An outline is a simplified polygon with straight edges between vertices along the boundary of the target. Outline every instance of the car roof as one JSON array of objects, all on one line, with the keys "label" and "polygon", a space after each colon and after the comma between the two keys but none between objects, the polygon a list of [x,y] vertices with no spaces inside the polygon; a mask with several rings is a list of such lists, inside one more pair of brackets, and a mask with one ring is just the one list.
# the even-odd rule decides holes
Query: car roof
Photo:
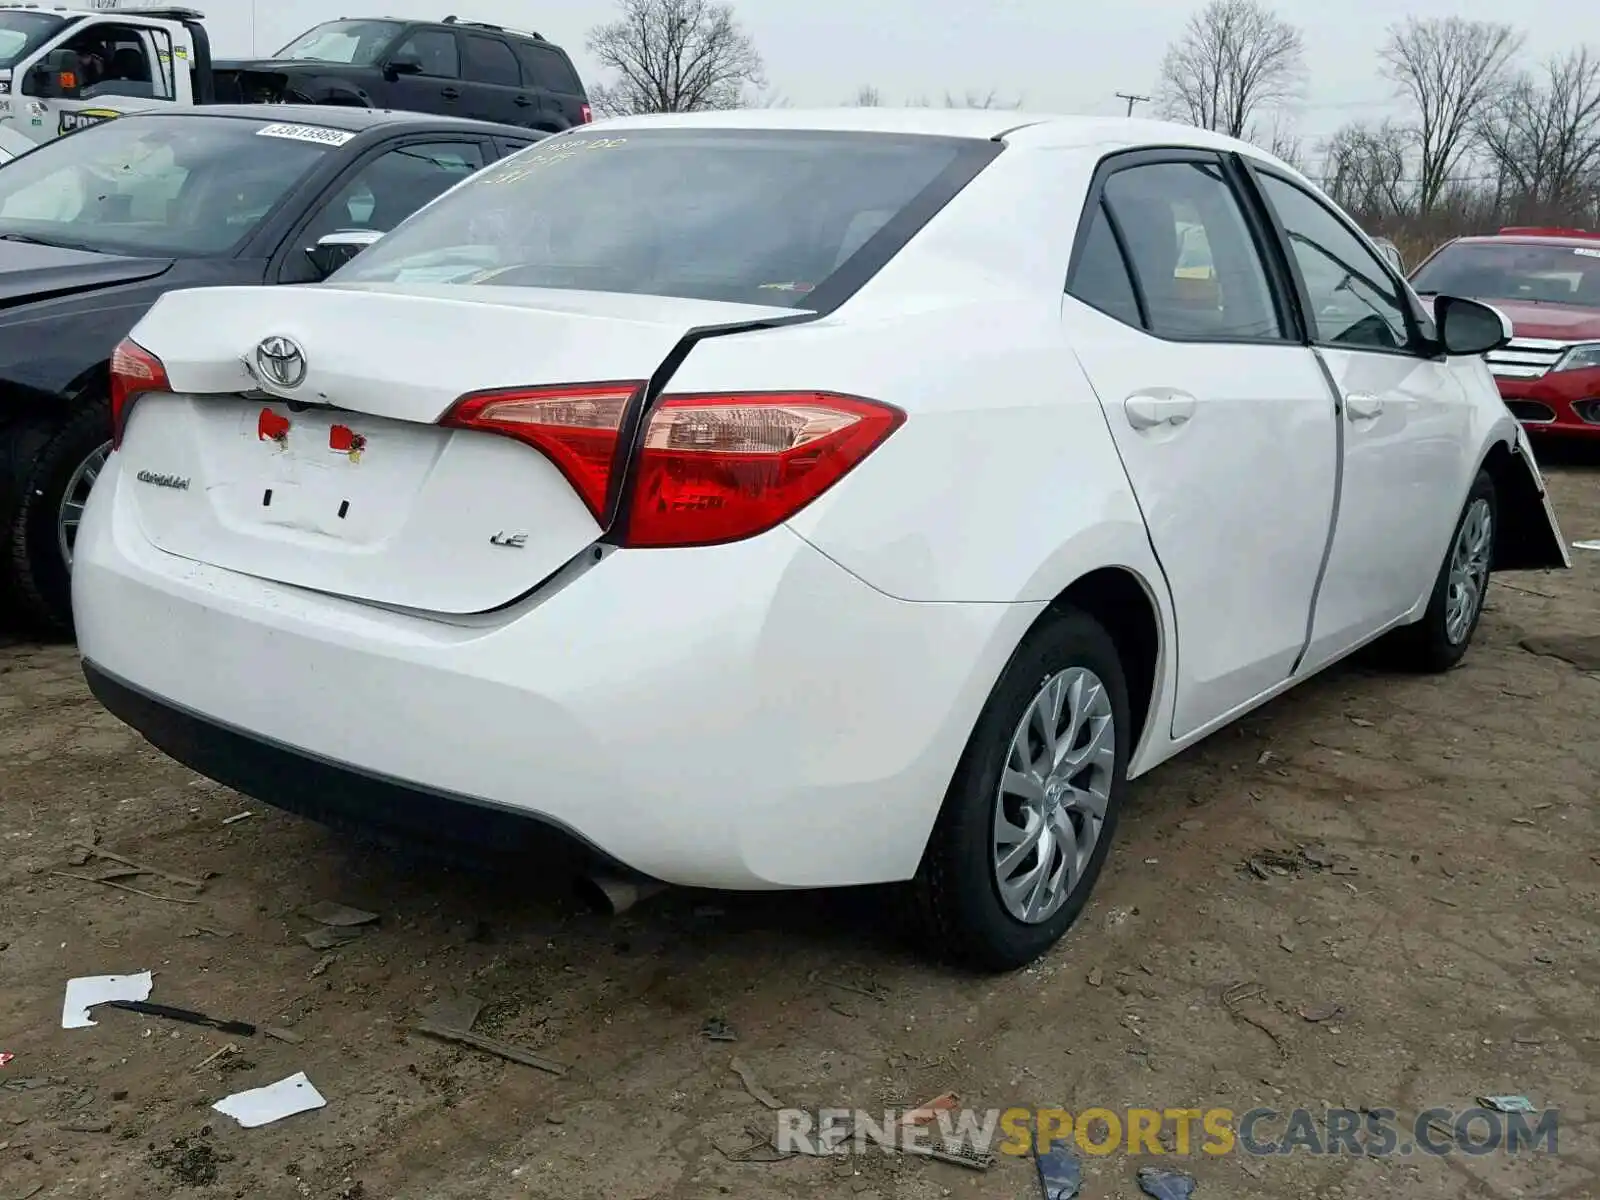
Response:
[{"label": "car roof", "polygon": [[546,135],[541,131],[443,115],[331,105],[260,104],[256,105],[223,104],[132,111],[122,118],[137,116],[162,118],[193,117],[258,120],[311,125],[357,133],[397,126],[412,126],[421,129],[445,129],[499,136],[517,136],[534,141]]},{"label": "car roof", "polygon": [[643,114],[594,122],[594,128],[715,128],[867,132],[994,139],[1003,137],[1009,142],[1043,147],[1087,146],[1101,143],[1183,145],[1248,152],[1267,161],[1275,161],[1270,154],[1236,139],[1181,123],[1147,119],[1037,113],[1006,109],[970,109],[843,107],[820,109],[750,109],[685,113]]}]

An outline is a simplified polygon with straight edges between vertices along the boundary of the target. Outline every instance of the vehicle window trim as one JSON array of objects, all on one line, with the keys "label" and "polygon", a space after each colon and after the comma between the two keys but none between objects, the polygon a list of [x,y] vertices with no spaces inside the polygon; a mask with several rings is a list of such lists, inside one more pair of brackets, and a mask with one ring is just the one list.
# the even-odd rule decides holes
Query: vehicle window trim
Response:
[{"label": "vehicle window trim", "polygon": [[[1248,182],[1255,201],[1270,224],[1278,250],[1293,281],[1307,345],[1329,350],[1352,351],[1423,360],[1438,358],[1434,340],[1427,335],[1421,315],[1415,310],[1410,287],[1372,246],[1358,226],[1335,207],[1286,173],[1245,155],[1235,154],[1241,174]],[[1319,335],[1312,301],[1285,225],[1261,182],[1261,178],[1270,178],[1294,189],[1318,206],[1370,253],[1382,276],[1396,286],[1410,341],[1406,347],[1393,349],[1323,340]]]},{"label": "vehicle window trim", "polygon": [[[1141,331],[1150,333],[1148,307],[1142,284],[1133,268],[1125,234],[1105,198],[1101,196],[1090,211],[1088,221],[1083,225],[1085,244],[1096,218],[1103,217],[1133,297]],[[1113,319],[1126,324],[1122,319],[1089,299],[1073,291],[1073,281],[1081,255],[1075,255],[1072,269],[1069,273],[1064,290],[1065,294]]]},{"label": "vehicle window trim", "polygon": [[483,159],[483,169],[504,157],[496,152],[490,139],[480,135],[444,129],[426,131],[414,130],[376,140],[364,148],[331,177],[304,206],[301,215],[278,241],[270,257],[268,276],[275,283],[307,283],[313,280],[284,280],[283,275],[294,255],[303,253],[302,241],[306,232],[323,210],[354,177],[382,155],[409,145],[445,143],[455,143],[477,146]]},{"label": "vehicle window trim", "polygon": [[[1206,344],[1268,346],[1303,344],[1298,317],[1290,297],[1284,293],[1285,281],[1279,276],[1261,230],[1251,216],[1249,199],[1241,193],[1237,177],[1229,170],[1224,153],[1195,146],[1171,145],[1150,145],[1114,151],[1102,157],[1097,164],[1079,217],[1068,267],[1065,291],[1076,299],[1072,286],[1096,207],[1104,204],[1140,304],[1143,334],[1174,344]],[[1105,184],[1116,174],[1146,166],[1172,163],[1198,163],[1215,166],[1237,205],[1265,279],[1281,332],[1269,337],[1183,335],[1154,331],[1150,326],[1142,285],[1127,253],[1126,239],[1116,221],[1114,208],[1104,201]]]}]

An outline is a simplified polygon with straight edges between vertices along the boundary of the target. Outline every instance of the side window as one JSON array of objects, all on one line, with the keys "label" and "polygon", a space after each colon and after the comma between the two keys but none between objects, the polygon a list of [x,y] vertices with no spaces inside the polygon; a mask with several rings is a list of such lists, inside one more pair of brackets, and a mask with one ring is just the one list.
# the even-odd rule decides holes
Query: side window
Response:
[{"label": "side window", "polygon": [[[329,233],[341,230],[365,229],[388,232],[418,209],[485,165],[483,150],[477,142],[442,142],[404,145],[384,152],[365,164],[325,203],[298,241],[308,247]],[[314,278],[308,261],[297,253],[290,256],[287,269],[290,280]]]},{"label": "side window", "polygon": [[1144,301],[1149,331],[1162,336],[1216,340],[1281,339],[1285,334],[1264,267],[1238,201],[1219,164],[1208,160],[1142,164],[1116,172],[1105,183],[1103,201],[1122,234],[1138,289]]},{"label": "side window", "polygon": [[562,54],[549,47],[529,42],[516,42],[515,46],[522,68],[523,86],[532,87],[542,87],[555,92],[576,95],[583,95],[583,90],[573,69]]},{"label": "side window", "polygon": [[509,46],[499,39],[470,34],[465,37],[466,51],[465,78],[471,81],[515,88],[521,86],[521,77],[517,61]]},{"label": "side window", "polygon": [[111,95],[148,98],[171,98],[163,74],[153,69],[154,57],[145,31],[138,28],[101,22],[91,24],[64,43],[62,48],[74,51],[79,57],[80,73],[78,97],[85,99]]},{"label": "side window", "polygon": [[1262,188],[1286,232],[1292,253],[1308,294],[1317,341],[1330,345],[1404,351],[1414,343],[1408,308],[1400,290],[1379,259],[1326,206],[1299,187],[1270,175],[1260,174]]},{"label": "side window", "polygon": [[1104,201],[1096,206],[1066,290],[1076,298],[1129,325],[1142,327],[1143,321],[1127,265],[1107,218]]},{"label": "side window", "polygon": [[393,52],[393,56],[413,56],[421,63],[423,74],[431,77],[460,78],[459,54],[456,37],[451,31],[419,29],[406,38]]}]

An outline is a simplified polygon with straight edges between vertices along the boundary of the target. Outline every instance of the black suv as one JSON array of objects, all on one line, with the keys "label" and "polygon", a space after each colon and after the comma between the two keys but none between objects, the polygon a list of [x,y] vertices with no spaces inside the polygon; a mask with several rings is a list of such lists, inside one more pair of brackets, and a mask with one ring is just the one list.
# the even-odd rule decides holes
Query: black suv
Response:
[{"label": "black suv", "polygon": [[584,88],[567,53],[540,35],[449,17],[437,23],[387,18],[347,18],[321,23],[290,42],[272,60],[214,63],[217,101],[333,104],[449,115],[558,133],[591,120],[591,111]]}]

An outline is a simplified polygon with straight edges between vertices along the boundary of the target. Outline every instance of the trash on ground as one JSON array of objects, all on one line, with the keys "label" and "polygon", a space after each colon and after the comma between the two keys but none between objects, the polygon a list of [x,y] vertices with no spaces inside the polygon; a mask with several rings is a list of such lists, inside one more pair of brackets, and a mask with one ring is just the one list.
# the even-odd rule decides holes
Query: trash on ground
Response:
[{"label": "trash on ground", "polygon": [[484,1006],[484,1000],[472,994],[448,991],[429,997],[425,1004],[419,1001],[416,1005],[417,1012],[425,1021],[456,1030],[471,1031]]},{"label": "trash on ground", "polygon": [[1594,539],[1592,540],[1578,541],[1573,543],[1574,548],[1591,551],[1600,551],[1600,539]]},{"label": "trash on ground", "polygon": [[1480,1106],[1502,1113],[1533,1113],[1537,1111],[1535,1107],[1527,1097],[1519,1095],[1504,1095],[1479,1097],[1477,1101]]},{"label": "trash on ground", "polygon": [[726,1021],[718,1017],[711,1017],[706,1020],[701,1029],[702,1035],[712,1041],[733,1042],[737,1040],[736,1032]]},{"label": "trash on ground", "polygon": [[335,927],[350,927],[361,926],[377,922],[380,918],[379,914],[357,909],[333,902],[321,901],[302,910],[302,915],[320,924]]},{"label": "trash on ground", "polygon": [[104,1119],[86,1118],[80,1118],[60,1124],[59,1128],[65,1132],[82,1133],[102,1133],[109,1132],[112,1127],[112,1122]]},{"label": "trash on ground", "polygon": [[320,926],[301,936],[307,945],[314,949],[327,950],[355,941],[363,935],[364,927],[342,927]]},{"label": "trash on ground", "polygon": [[263,1026],[258,1029],[265,1036],[288,1044],[295,1045],[301,1044],[304,1039],[301,1035],[293,1031],[277,1027]]},{"label": "trash on ground", "polygon": [[15,1055],[9,1052],[0,1052],[0,1069],[14,1061]]},{"label": "trash on ground", "polygon": [[423,1020],[414,1027],[417,1031],[437,1039],[462,1045],[559,1076],[565,1074],[568,1069],[565,1065],[513,1044],[443,1025],[433,1021]]},{"label": "trash on ground", "polygon": [[250,818],[255,814],[251,810],[246,810],[231,816],[223,819],[221,824],[225,826],[234,824]]},{"label": "trash on ground", "polygon": [[307,978],[317,978],[324,974],[337,960],[337,954],[330,952],[323,955],[312,967],[308,972]]},{"label": "trash on ground", "polygon": [[303,1112],[323,1107],[327,1102],[302,1071],[273,1084],[228,1096],[212,1105],[213,1109],[233,1118],[244,1128],[255,1128]]},{"label": "trash on ground", "polygon": [[1344,1014],[1344,1010],[1341,1004],[1330,1002],[1304,1004],[1298,1009],[1299,1015],[1308,1022],[1319,1023],[1331,1020]]},{"label": "trash on ground", "polygon": [[1158,1200],[1188,1200],[1194,1194],[1196,1183],[1192,1177],[1179,1171],[1153,1167],[1141,1167],[1138,1172],[1138,1184],[1145,1194]]},{"label": "trash on ground", "polygon": [[959,1096],[952,1092],[947,1092],[904,1114],[899,1121],[901,1127],[919,1127],[935,1121],[941,1112],[953,1111],[959,1105]]},{"label": "trash on ground", "polygon": [[889,995],[886,989],[874,985],[870,987],[863,987],[837,980],[830,979],[821,981],[826,986],[860,995],[877,1001],[881,1003],[887,1002]]},{"label": "trash on ground", "polygon": [[751,1096],[768,1109],[776,1111],[784,1106],[769,1092],[762,1088],[751,1069],[740,1059],[736,1057],[730,1061],[730,1068],[740,1079],[745,1089]]},{"label": "trash on ground", "polygon": [[792,1156],[790,1152],[780,1151],[774,1146],[769,1135],[753,1125],[740,1134],[712,1138],[713,1143],[721,1154],[731,1162],[746,1163],[770,1163],[782,1161]]},{"label": "trash on ground", "polygon": [[195,905],[200,902],[192,898],[166,895],[127,885],[114,879],[61,871],[50,871],[51,876],[98,884],[147,898],[186,905]]},{"label": "trash on ground", "polygon": [[219,1059],[237,1052],[238,1048],[235,1043],[227,1043],[196,1064],[193,1070],[198,1071],[210,1065]]},{"label": "trash on ground", "polygon": [[966,1143],[953,1147],[936,1144],[925,1146],[915,1143],[905,1143],[895,1147],[905,1153],[922,1156],[979,1171],[986,1171],[994,1165],[996,1158],[992,1152],[981,1150]]},{"label": "trash on ground", "polygon": [[114,853],[97,846],[91,846],[80,843],[77,848],[80,853],[89,857],[111,862],[130,869],[139,874],[149,875],[191,889],[196,892],[204,891],[205,885],[204,881],[166,871]]},{"label": "trash on ground", "polygon": [[256,1027],[252,1023],[214,1018],[200,1012],[138,1000],[113,999],[102,1002],[106,1006],[209,1028],[231,1035],[252,1036],[256,1033]]},{"label": "trash on ground", "polygon": [[1082,1165],[1068,1145],[1064,1142],[1052,1146],[1038,1154],[1036,1163],[1044,1200],[1074,1200],[1078,1195],[1082,1185]]},{"label": "trash on ground", "polygon": [[81,977],[67,981],[62,1014],[62,1029],[91,1027],[97,1023],[90,1016],[89,1010],[97,1005],[114,1001],[144,1001],[149,995],[153,986],[153,975],[148,971],[134,974]]}]

